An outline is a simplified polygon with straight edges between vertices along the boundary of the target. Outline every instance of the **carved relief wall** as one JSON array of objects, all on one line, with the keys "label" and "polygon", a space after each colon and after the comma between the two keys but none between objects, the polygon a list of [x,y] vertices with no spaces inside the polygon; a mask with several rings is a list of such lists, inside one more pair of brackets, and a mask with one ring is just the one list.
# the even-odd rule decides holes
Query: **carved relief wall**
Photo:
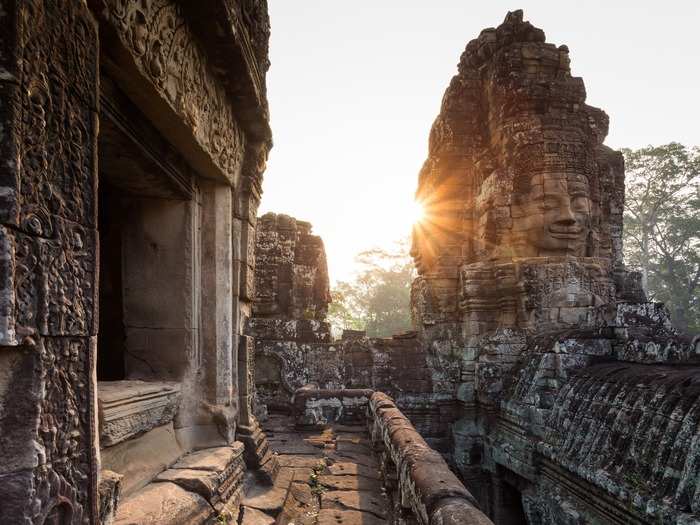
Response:
[{"label": "carved relief wall", "polygon": [[[192,13],[177,2],[102,0],[60,2],[7,0],[0,9],[0,243],[0,514],[3,523],[98,523],[98,467],[95,366],[98,325],[98,262],[97,143],[100,97],[111,102],[101,146],[106,146],[101,161],[115,161],[100,174],[122,175],[142,191],[174,192],[189,211],[179,221],[202,237],[190,238],[179,230],[170,231],[169,246],[177,247],[177,237],[185,235],[183,272],[192,276],[183,309],[191,309],[185,332],[201,333],[210,352],[189,351],[193,380],[183,382],[179,368],[173,374],[175,381],[161,392],[151,381],[176,367],[144,373],[145,382],[133,381],[129,392],[113,384],[118,407],[110,405],[104,411],[121,431],[123,400],[128,398],[131,407],[149,405],[131,420],[137,424],[108,445],[123,446],[152,432],[169,432],[172,443],[177,426],[193,428],[191,435],[181,430],[178,447],[164,451],[171,462],[197,444],[230,444],[234,442],[239,401],[249,397],[250,373],[237,385],[236,347],[251,306],[254,230],[261,178],[270,144],[264,87],[269,29],[265,1],[216,2],[240,18],[247,46],[252,46],[255,62],[220,63],[212,59],[211,43],[196,33]],[[204,516],[235,510],[242,473],[238,457],[235,471],[226,466],[226,501],[196,502]],[[146,332],[143,310],[165,319],[167,310],[136,298],[137,283],[126,281],[131,288],[128,322]],[[244,74],[264,76],[257,98],[241,103],[230,80]],[[120,475],[105,472],[101,508],[116,517]],[[153,188],[154,177],[139,177],[139,170],[165,170],[172,179],[160,188]],[[142,144],[137,157],[123,155],[122,135]],[[216,194],[201,191],[200,176],[215,180]],[[166,345],[144,335],[143,350]],[[157,207],[141,201],[141,215],[156,214]],[[192,418],[177,411],[184,405],[197,410]],[[161,405],[147,402],[158,391]],[[211,323],[200,323],[200,308]],[[100,90],[100,80],[107,80],[110,87]],[[244,361],[252,361],[251,352],[243,352]],[[240,44],[234,33],[229,46]],[[160,245],[151,243],[154,254]]]},{"label": "carved relief wall", "polygon": [[6,523],[87,523],[96,520],[96,472],[94,381],[96,282],[96,151],[98,80],[97,24],[81,2],[58,3],[37,1],[5,2],[0,17],[0,92],[0,127],[3,164],[0,168],[2,267],[2,330],[0,348],[3,370],[0,380],[0,432],[3,442],[1,454],[0,513]]}]

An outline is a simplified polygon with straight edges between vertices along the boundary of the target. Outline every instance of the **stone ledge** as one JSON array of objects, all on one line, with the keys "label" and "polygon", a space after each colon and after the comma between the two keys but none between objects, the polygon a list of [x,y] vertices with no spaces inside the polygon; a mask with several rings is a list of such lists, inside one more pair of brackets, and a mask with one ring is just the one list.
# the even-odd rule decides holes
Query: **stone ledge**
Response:
[{"label": "stone ledge", "polygon": [[179,383],[171,382],[149,382],[132,380],[122,381],[98,382],[98,410],[100,425],[100,442],[102,447],[112,446],[147,432],[152,429],[166,424],[172,421],[178,409],[181,395]]},{"label": "stone ledge", "polygon": [[411,507],[419,523],[423,525],[438,523],[446,525],[488,525],[493,523],[478,508],[477,503],[473,496],[451,471],[441,455],[429,446],[390,397],[381,392],[376,392],[371,395],[369,404],[368,419],[371,440],[376,447],[383,450],[383,456],[391,465],[397,476],[398,488],[403,503]]}]

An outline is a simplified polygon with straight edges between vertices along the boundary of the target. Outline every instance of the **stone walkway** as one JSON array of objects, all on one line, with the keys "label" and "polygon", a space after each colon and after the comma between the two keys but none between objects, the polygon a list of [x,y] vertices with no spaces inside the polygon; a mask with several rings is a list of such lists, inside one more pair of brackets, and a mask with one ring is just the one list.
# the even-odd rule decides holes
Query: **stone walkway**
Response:
[{"label": "stone walkway", "polygon": [[377,458],[373,455],[366,427],[337,425],[323,430],[300,431],[295,428],[292,420],[285,416],[272,415],[263,425],[272,449],[278,453],[280,469],[273,487],[261,485],[250,472],[244,483],[244,497],[242,503],[242,518],[239,522],[245,525],[288,525],[371,525],[387,523],[390,518],[390,504],[383,490]]}]

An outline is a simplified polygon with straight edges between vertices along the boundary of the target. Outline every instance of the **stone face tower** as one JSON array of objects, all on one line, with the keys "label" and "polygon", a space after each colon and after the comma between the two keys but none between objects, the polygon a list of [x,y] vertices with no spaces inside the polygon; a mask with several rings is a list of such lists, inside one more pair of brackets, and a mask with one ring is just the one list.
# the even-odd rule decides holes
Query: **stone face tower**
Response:
[{"label": "stone face tower", "polygon": [[[665,453],[641,458],[621,441],[654,409],[636,400],[638,413],[619,414],[609,390],[625,394],[637,378],[663,397],[682,396],[684,416],[692,417],[700,402],[682,383],[700,376],[698,346],[675,335],[662,306],[647,303],[637,274],[625,271],[622,260],[622,217],[624,205],[624,165],[622,155],[604,145],[609,119],[602,110],[587,105],[584,82],[571,74],[568,47],[546,43],[544,32],[524,21],[522,11],[514,11],[499,27],[486,29],[466,46],[430,134],[429,155],[420,172],[417,197],[426,206],[426,218],[414,228],[412,252],[419,274],[412,288],[413,317],[421,343],[432,363],[460,371],[455,393],[458,408],[451,436],[452,458],[473,491],[478,492],[482,507],[497,523],[596,523],[646,522],[651,516],[698,513],[700,498],[689,504],[689,491],[696,488],[694,464],[700,454],[691,445],[691,436],[665,423],[645,429],[644,444],[655,435],[668,435]],[[691,450],[680,463],[672,463],[671,440],[682,440]],[[629,480],[661,478],[674,469],[673,481],[636,486]],[[586,408],[593,398],[601,400],[595,416]],[[613,447],[614,457],[595,447]],[[572,432],[587,436],[574,439]],[[593,427],[581,422],[595,420]]]},{"label": "stone face tower", "polygon": [[[493,293],[478,290],[484,285],[491,290],[498,280],[496,297],[504,298],[503,279],[482,267],[478,263],[513,263],[502,271],[511,275],[525,264],[559,264],[553,257],[575,257],[582,265],[570,270],[589,283],[576,293],[576,307],[611,301],[615,292],[611,277],[614,269],[621,269],[621,240],[624,193],[623,156],[602,144],[608,129],[608,116],[602,111],[586,104],[583,80],[570,75],[568,48],[546,43],[543,31],[522,20],[522,12],[509,13],[501,27],[484,30],[478,38],[470,42],[460,60],[459,70],[444,95],[441,111],[430,133],[429,156],[420,172],[417,196],[427,208],[427,218],[415,230],[413,254],[421,276],[415,291],[427,316],[447,320],[456,311],[458,286],[468,311],[494,310],[490,298],[480,308],[478,296]],[[475,314],[469,318],[476,323],[467,332],[477,334],[493,316]],[[526,322],[515,304],[509,304],[506,325]],[[549,291],[554,294],[567,287],[564,276],[560,288]]]}]

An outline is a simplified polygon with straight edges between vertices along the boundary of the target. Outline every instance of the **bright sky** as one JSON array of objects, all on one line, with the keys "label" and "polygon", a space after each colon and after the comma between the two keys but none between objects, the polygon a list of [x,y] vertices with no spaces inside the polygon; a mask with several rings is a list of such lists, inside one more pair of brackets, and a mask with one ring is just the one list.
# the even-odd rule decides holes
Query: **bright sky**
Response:
[{"label": "bright sky", "polygon": [[507,11],[522,8],[526,19],[545,31],[549,43],[569,45],[573,75],[584,77],[589,103],[605,110],[612,120],[607,144],[613,147],[634,147],[678,141],[688,145],[700,145],[700,0],[548,0],[522,0],[516,4],[497,0],[268,0],[272,27],[270,51],[272,65],[268,74],[268,92],[274,143],[264,180],[261,212],[274,211],[309,221],[325,243],[332,282],[352,277],[355,254],[372,246],[386,246],[409,233],[418,172],[426,156],[429,130],[465,45],[484,28],[500,25]]}]

